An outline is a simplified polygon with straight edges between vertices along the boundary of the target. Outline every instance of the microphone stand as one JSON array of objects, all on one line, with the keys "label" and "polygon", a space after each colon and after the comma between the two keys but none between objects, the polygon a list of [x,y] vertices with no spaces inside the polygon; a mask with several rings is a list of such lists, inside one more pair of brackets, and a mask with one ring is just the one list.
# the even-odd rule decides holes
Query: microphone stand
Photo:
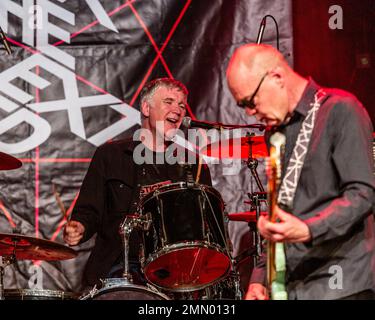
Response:
[{"label": "microphone stand", "polygon": [[[256,213],[256,222],[250,222],[248,223],[252,238],[255,249],[253,252],[253,262],[255,266],[259,258],[262,254],[262,243],[261,236],[257,228],[257,222],[259,219],[261,212],[261,201],[267,201],[267,195],[259,177],[257,170],[258,160],[253,157],[252,146],[252,142],[249,138],[249,155],[246,163],[255,181],[260,192],[256,192],[248,195],[250,199],[251,209],[255,207]],[[248,132],[247,137],[255,136],[253,134],[249,134]]]}]

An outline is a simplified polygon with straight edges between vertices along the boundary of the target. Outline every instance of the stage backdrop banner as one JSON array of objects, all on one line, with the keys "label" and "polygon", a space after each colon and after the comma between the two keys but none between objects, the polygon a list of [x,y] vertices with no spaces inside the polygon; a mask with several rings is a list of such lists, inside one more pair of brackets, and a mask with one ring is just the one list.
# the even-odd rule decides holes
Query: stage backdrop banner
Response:
[{"label": "stage backdrop banner", "polygon": [[[6,34],[13,51],[11,56],[0,50],[0,151],[11,154],[24,162],[20,169],[0,172],[0,233],[18,233],[62,243],[62,228],[68,219],[77,198],[80,186],[95,149],[106,142],[128,136],[139,127],[140,121],[138,101],[140,91],[146,82],[156,77],[170,77],[182,81],[189,89],[190,116],[203,120],[239,124],[251,123],[253,119],[247,118],[242,110],[237,109],[226,84],[225,73],[229,58],[235,49],[242,44],[255,41],[262,17],[269,13],[274,16],[280,27],[280,50],[292,63],[292,25],[290,0],[271,1],[254,0],[93,0],[59,1],[39,0],[1,0],[0,5],[0,26]],[[80,253],[76,259],[54,262],[23,260],[5,270],[5,288],[47,289],[79,292],[83,268],[93,244],[93,240],[74,248]],[[247,192],[257,191],[250,177],[250,172],[242,162],[234,166],[210,165],[214,185],[226,200],[228,212],[249,211]],[[234,245],[234,254],[249,246],[247,223],[231,222],[228,229]],[[263,41],[276,46],[276,34],[273,20],[268,20]],[[261,158],[258,169],[264,183],[264,166]],[[244,274],[249,271],[248,264],[244,263]]]}]

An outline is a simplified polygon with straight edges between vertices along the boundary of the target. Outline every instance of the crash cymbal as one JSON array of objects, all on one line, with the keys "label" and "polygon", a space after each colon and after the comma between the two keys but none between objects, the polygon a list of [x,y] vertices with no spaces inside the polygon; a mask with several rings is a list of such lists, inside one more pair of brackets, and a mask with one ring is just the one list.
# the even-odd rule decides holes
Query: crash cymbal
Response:
[{"label": "crash cymbal", "polygon": [[[229,220],[234,221],[252,222],[257,222],[256,217],[256,211],[248,211],[244,212],[234,213],[229,213],[228,216]],[[266,211],[262,211],[260,214],[265,217],[268,213]]]},{"label": "crash cymbal", "polygon": [[263,136],[254,136],[252,137],[248,137],[234,138],[226,140],[221,140],[208,145],[201,150],[201,154],[202,153],[207,156],[221,159],[225,158],[242,159],[246,159],[249,157],[250,147],[252,150],[252,158],[260,158],[267,157],[268,153],[266,145]]},{"label": "crash cymbal", "polygon": [[59,260],[64,260],[73,258],[77,256],[77,252],[71,248],[61,244],[47,240],[16,234],[0,234],[0,256],[8,256],[13,254],[15,252],[16,260],[44,260],[48,261]]},{"label": "crash cymbal", "polygon": [[22,166],[22,162],[14,157],[2,152],[0,152],[0,170],[9,170],[16,169]]}]

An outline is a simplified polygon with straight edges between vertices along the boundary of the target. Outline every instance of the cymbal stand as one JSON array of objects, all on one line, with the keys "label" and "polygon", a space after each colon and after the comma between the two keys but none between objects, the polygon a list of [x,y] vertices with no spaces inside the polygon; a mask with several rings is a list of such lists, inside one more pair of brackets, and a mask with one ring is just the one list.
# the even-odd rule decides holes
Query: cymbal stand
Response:
[{"label": "cymbal stand", "polygon": [[262,239],[260,234],[257,228],[257,222],[259,219],[261,212],[261,203],[262,201],[266,201],[267,197],[267,196],[266,192],[256,192],[252,194],[248,194],[250,198],[250,203],[252,204],[252,208],[255,208],[256,212],[256,222],[250,222],[248,223],[250,230],[252,234],[253,242],[255,249],[253,257],[254,265],[256,264],[258,259],[262,254]]},{"label": "cymbal stand", "polygon": [[4,280],[5,268],[8,266],[12,265],[16,260],[16,245],[17,241],[14,241],[14,249],[12,255],[0,256],[0,300],[5,300],[4,291]]},{"label": "cymbal stand", "polygon": [[[251,234],[253,240],[253,244],[256,249],[253,254],[253,262],[255,266],[259,257],[261,256],[262,252],[262,243],[261,236],[257,228],[257,222],[260,216],[261,208],[261,202],[265,201],[267,205],[267,195],[259,177],[257,170],[258,164],[258,160],[253,157],[253,153],[252,146],[253,142],[249,138],[249,154],[246,163],[255,181],[260,192],[253,192],[250,194],[248,194],[250,200],[249,204],[251,204],[251,210],[256,210],[256,222],[250,222],[248,223]],[[247,137],[254,136],[254,132],[253,134],[247,133]]]},{"label": "cymbal stand", "polygon": [[[248,158],[246,162],[247,166],[250,170],[253,177],[256,183],[258,188],[261,192],[265,192],[265,190],[262,184],[258,174],[257,171],[258,164],[258,160],[257,159],[253,157],[252,146],[253,142],[251,140],[248,142],[249,146],[249,153]],[[250,137],[254,135],[255,134],[249,134],[248,132],[247,137]]]}]

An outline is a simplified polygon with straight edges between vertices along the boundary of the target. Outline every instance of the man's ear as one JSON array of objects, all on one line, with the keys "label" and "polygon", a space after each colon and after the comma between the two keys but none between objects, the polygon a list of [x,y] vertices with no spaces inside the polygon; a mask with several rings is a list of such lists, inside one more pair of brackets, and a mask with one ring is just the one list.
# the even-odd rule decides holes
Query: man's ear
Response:
[{"label": "man's ear", "polygon": [[141,112],[144,117],[148,118],[150,113],[150,106],[148,102],[147,101],[143,101],[143,103],[141,105]]},{"label": "man's ear", "polygon": [[285,83],[285,70],[279,66],[276,66],[275,68],[270,71],[269,70],[269,75],[275,80],[276,84],[280,85],[282,89],[284,87]]}]

